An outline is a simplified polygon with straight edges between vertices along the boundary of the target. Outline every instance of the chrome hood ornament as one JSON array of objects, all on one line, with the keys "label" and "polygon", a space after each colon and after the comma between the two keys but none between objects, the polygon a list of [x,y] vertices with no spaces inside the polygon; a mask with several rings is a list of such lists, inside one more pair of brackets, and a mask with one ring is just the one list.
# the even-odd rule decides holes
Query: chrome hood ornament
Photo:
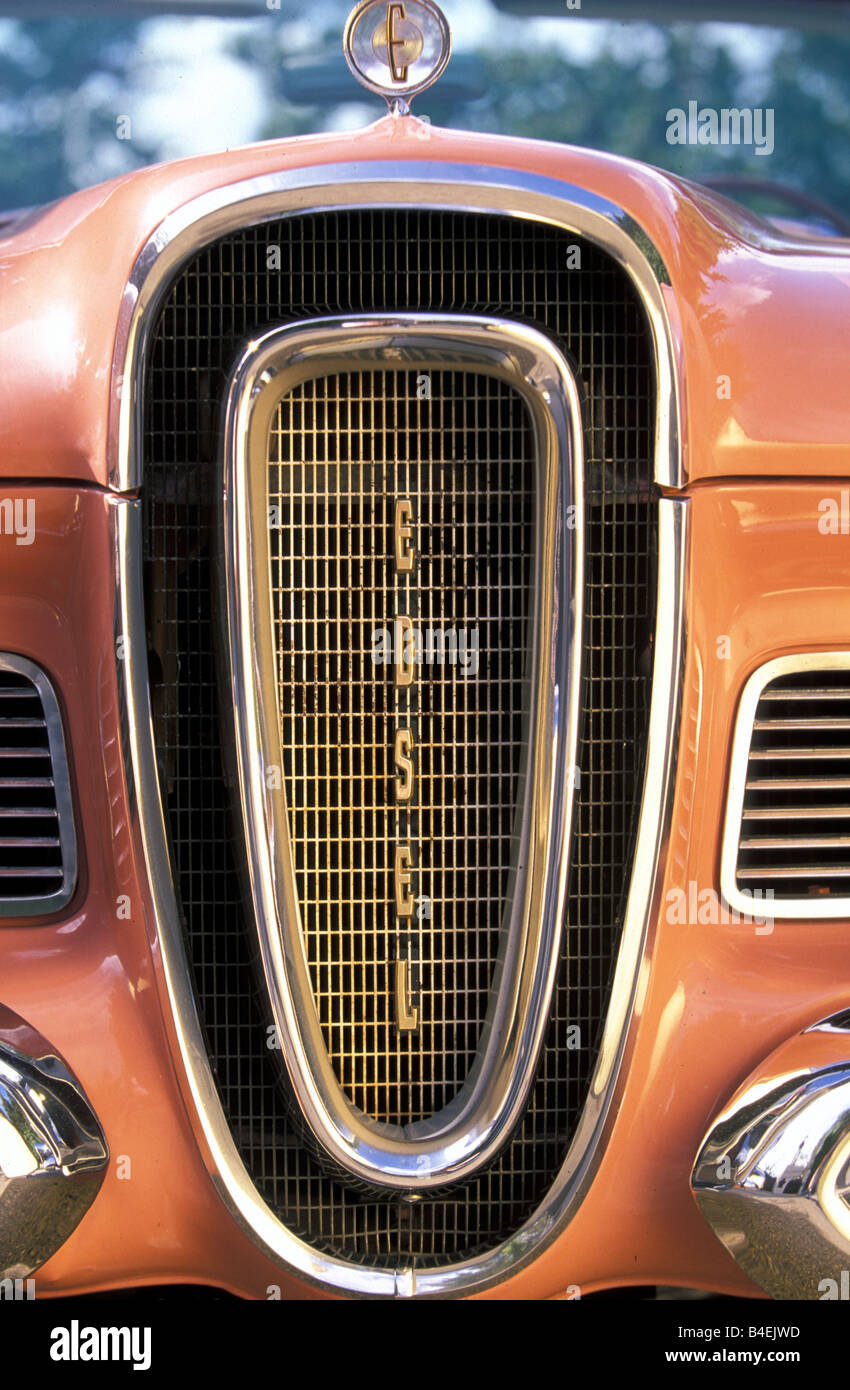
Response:
[{"label": "chrome hood ornament", "polygon": [[409,114],[409,100],[433,84],[445,70],[451,51],[451,38],[448,23],[439,8],[429,0],[405,0],[390,4],[383,0],[362,0],[349,16],[344,33],[343,43],[346,60],[353,74],[366,89],[384,96],[392,113],[398,115]]}]

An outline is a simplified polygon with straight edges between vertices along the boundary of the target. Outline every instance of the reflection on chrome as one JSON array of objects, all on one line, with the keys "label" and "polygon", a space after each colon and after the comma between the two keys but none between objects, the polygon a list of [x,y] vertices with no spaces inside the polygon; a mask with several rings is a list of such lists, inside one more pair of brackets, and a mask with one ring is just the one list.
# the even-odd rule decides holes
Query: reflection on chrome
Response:
[{"label": "reflection on chrome", "polygon": [[850,1207],[847,1202],[850,1155],[850,1016],[844,1013],[807,1030],[803,1038],[823,1032],[845,1034],[848,1061],[781,1074],[771,1078],[769,1069],[741,1091],[713,1125],[702,1146],[691,1178],[697,1204],[718,1238],[748,1276],[776,1299],[818,1299],[829,1295],[830,1280],[841,1286],[842,1271],[850,1270]]},{"label": "reflection on chrome", "polygon": [[66,1241],[96,1197],[104,1177],[109,1157],[105,1137],[78,1081],[49,1043],[9,1010],[0,1006],[0,1279],[23,1279],[41,1266]]}]

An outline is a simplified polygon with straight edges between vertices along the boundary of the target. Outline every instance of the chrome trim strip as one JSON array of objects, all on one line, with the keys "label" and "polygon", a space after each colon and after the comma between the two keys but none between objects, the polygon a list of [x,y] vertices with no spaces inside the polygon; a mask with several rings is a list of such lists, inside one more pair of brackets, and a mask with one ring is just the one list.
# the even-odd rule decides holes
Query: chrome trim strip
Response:
[{"label": "chrome trim strip", "polygon": [[48,1043],[13,1012],[0,1006],[0,1279],[27,1277],[57,1251],[79,1223],[99,1192],[108,1165],[109,1153],[100,1125],[77,1079]]},{"label": "chrome trim strip", "polygon": [[[422,1192],[467,1178],[496,1156],[522,1116],[535,1075],[557,972],[565,909],[581,687],[584,511],[583,440],[579,393],[566,361],[543,334],[522,324],[472,316],[376,314],[368,317],[312,319],[273,330],[249,345],[231,376],[225,406],[223,478],[223,574],[235,727],[236,770],[259,949],[274,1022],[292,1086],[308,1126],[329,1157],[357,1178],[382,1187]],[[506,905],[499,956],[480,1048],[467,1080],[450,1105],[423,1121],[402,1127],[373,1121],[351,1104],[338,1083],[323,1037],[304,951],[302,921],[291,850],[285,787],[268,773],[283,766],[273,615],[268,515],[268,439],[274,412],[287,391],[306,380],[356,369],[477,371],[507,382],[527,404],[535,436],[536,502],[528,757],[523,773],[514,890]]]},{"label": "chrome trim strip", "polygon": [[47,733],[57,814],[57,822],[62,864],[62,882],[59,888],[46,895],[13,898],[0,896],[0,917],[45,916],[65,908],[74,894],[77,878],[77,843],[72,794],[62,719],[55,690],[50,680],[42,668],[28,659],[13,653],[1,652],[0,657],[0,670],[7,670],[23,676],[36,687],[41,701]]},{"label": "chrome trim strip", "polygon": [[500,1283],[534,1260],[560,1234],[583,1200],[599,1164],[622,1091],[647,981],[649,958],[658,914],[672,809],[679,727],[685,634],[685,589],[688,501],[663,498],[659,502],[659,566],[653,687],[645,777],[634,864],[609,1010],[588,1098],[564,1165],[543,1201],[522,1229],[487,1254],[456,1265],[403,1272],[363,1267],[321,1254],[290,1232],[261,1200],[234,1143],[215,1086],[194,1000],[172,879],[154,749],[148,683],[142,577],[141,505],[135,500],[113,500],[116,577],[116,637],[123,636],[125,659],[118,662],[118,685],[126,734],[125,767],[135,849],[148,874],[153,912],[149,934],[159,942],[166,994],[165,1016],[173,1036],[178,1074],[211,1177],[231,1215],[263,1252],[296,1275],[327,1290],[362,1296],[448,1297],[474,1294]]},{"label": "chrome trim strip", "polygon": [[676,353],[662,288],[671,283],[659,251],[635,220],[615,203],[563,181],[514,169],[421,161],[385,161],[322,165],[258,176],[218,188],[191,200],[164,219],[149,238],[135,261],[120,309],[113,360],[108,449],[109,484],[118,491],[132,491],[142,484],[142,410],[146,362],[160,304],[181,265],[203,246],[236,229],[293,214],[359,207],[390,207],[488,212],[548,223],[594,240],[620,264],[637,288],[648,319],[653,347],[657,405],[655,439],[655,481],[661,486],[680,488],[686,482],[679,440],[685,438],[684,405],[686,395],[675,369]]},{"label": "chrome trim strip", "polygon": [[773,919],[815,919],[844,918],[850,916],[850,896],[822,898],[817,897],[756,899],[747,891],[737,886],[737,870],[751,741],[756,710],[765,687],[778,677],[805,671],[850,669],[850,651],[802,653],[784,656],[768,661],[753,673],[744,686],[736,718],[722,846],[720,883],[721,895],[730,908],[744,914],[767,911]]},{"label": "chrome trim strip", "polygon": [[702,1145],[690,1181],[699,1209],[715,1234],[746,1274],[775,1299],[820,1298],[829,1280],[843,1287],[850,1267],[850,1218],[848,1166],[850,1159],[850,1029],[846,1013],[805,1030],[806,1035],[823,1031],[845,1034],[848,1044],[848,1061],[751,1080],[716,1119]]}]

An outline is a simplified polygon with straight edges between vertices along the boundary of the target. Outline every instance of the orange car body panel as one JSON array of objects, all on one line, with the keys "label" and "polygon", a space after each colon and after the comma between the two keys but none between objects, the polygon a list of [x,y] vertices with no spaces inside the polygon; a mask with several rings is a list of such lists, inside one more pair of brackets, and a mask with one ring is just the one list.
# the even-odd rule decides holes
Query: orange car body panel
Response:
[{"label": "orange car body panel", "polygon": [[[60,917],[0,925],[0,1001],[51,1040],[80,1078],[106,1133],[112,1159],[102,1190],[76,1231],[37,1274],[40,1295],[161,1282],[207,1282],[247,1297],[311,1297],[317,1292],[266,1259],[226,1211],[199,1149],[170,1036],[169,1013],[144,871],[130,835],[116,680],[114,512],[122,503],[107,492],[110,377],[118,309],[135,256],[165,214],[205,190],[271,170],[355,160],[432,160],[533,170],[595,192],[623,206],[659,248],[672,280],[667,293],[684,390],[683,437],[690,530],[684,699],[672,829],[649,966],[640,982],[634,1047],[610,1138],[587,1197],[574,1219],[533,1263],[484,1297],[540,1298],[628,1283],[690,1285],[741,1294],[758,1293],[712,1235],[689,1193],[690,1170],[708,1125],[747,1076],[798,1030],[849,1005],[850,948],[845,921],[777,921],[769,933],[741,923],[686,926],[670,919],[666,894],[676,888],[719,886],[719,854],[735,713],[742,686],[757,665],[783,652],[850,647],[850,537],[822,535],[819,506],[850,474],[848,446],[850,257],[828,248],[760,250],[709,202],[663,173],[611,157],[549,145],[444,132],[411,120],[386,120],[359,134],[286,141],[155,168],[76,195],[46,210],[0,242],[0,461],[5,496],[36,497],[37,547],[0,535],[0,646],[42,664],[57,684],[71,756],[82,864],[75,902]],[[127,896],[131,915],[119,918],[116,904]]]},{"label": "orange car body panel", "polygon": [[[387,118],[360,133],[292,139],[155,167],[77,194],[44,210],[0,243],[0,381],[0,469],[4,475],[107,483],[107,409],[117,315],[133,261],[150,234],[169,212],[212,188],[274,171],[343,163],[424,161],[522,170],[569,183],[617,203],[640,225],[658,248],[671,279],[667,297],[686,385],[684,459],[689,478],[797,475],[804,469],[839,477],[847,472],[846,402],[850,396],[850,361],[846,349],[846,325],[850,309],[850,257],[835,254],[834,244],[813,240],[811,250],[764,251],[725,222],[709,199],[660,171],[611,156],[551,144],[445,131],[409,118]],[[729,396],[717,382],[722,376],[730,378]]]}]

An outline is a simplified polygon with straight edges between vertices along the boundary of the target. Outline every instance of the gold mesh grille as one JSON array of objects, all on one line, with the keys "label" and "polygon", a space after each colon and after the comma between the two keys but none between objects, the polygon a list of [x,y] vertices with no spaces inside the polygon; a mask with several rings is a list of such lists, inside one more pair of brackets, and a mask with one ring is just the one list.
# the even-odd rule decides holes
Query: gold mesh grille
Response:
[{"label": "gold mesh grille", "polygon": [[[516,811],[526,750],[527,659],[533,529],[534,444],[530,418],[519,394],[495,378],[465,372],[380,370],[345,373],[304,383],[285,396],[272,423],[269,453],[271,571],[285,785],[294,865],[309,969],[327,1047],[341,1085],[354,1104],[376,1120],[405,1125],[438,1112],[456,1095],[474,1058],[486,1012],[515,850]],[[418,1031],[403,1033],[396,1028],[393,973],[400,942],[395,907],[394,852],[400,842],[412,846],[417,911],[402,937],[411,956],[419,1015]],[[437,659],[419,662],[413,686],[397,690],[394,667],[373,659],[388,654],[378,633],[393,638],[398,614],[407,615]],[[409,728],[417,751],[411,803],[398,806],[393,791],[395,730]],[[416,562],[412,573],[397,572],[393,523],[399,498],[412,505]]]}]

